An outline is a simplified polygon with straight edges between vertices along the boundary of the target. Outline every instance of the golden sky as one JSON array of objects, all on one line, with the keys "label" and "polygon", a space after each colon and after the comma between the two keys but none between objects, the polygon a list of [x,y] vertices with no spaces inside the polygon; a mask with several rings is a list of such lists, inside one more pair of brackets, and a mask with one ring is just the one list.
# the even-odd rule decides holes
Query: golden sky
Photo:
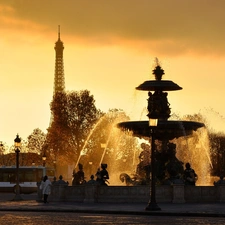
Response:
[{"label": "golden sky", "polygon": [[162,0],[158,1],[152,0],[34,0],[0,0],[0,81],[1,85],[0,92],[1,109],[0,114],[0,140],[11,146],[17,133],[24,139],[36,128],[40,128],[45,132],[48,127],[50,118],[50,109],[49,104],[52,99],[53,89],[55,56],[54,45],[58,38],[58,25],[61,25],[61,39],[64,43],[64,63],[66,90],[80,90],[87,89],[94,95],[97,107],[106,112],[111,108],[117,108],[124,109],[133,120],[148,119],[142,113],[147,104],[147,92],[136,91],[135,88],[146,80],[153,79],[152,72],[155,57],[158,58],[165,73],[163,79],[172,80],[184,89],[183,90],[169,93],[168,98],[173,112],[181,115],[192,114],[200,112],[209,117],[211,126],[218,130],[224,130],[225,124],[225,102],[224,98],[225,94],[225,12],[225,0]]}]

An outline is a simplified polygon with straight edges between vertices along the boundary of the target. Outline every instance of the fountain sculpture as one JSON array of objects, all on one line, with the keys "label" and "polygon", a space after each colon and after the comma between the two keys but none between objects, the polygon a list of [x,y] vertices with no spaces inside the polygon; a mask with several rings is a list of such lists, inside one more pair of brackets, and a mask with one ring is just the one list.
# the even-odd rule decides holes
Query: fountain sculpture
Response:
[{"label": "fountain sculpture", "polygon": [[[154,118],[158,121],[157,125],[154,129],[154,143],[152,142],[157,150],[155,151],[156,169],[156,182],[163,184],[169,181],[169,183],[173,183],[175,179],[179,178],[179,177],[182,172],[183,168],[182,163],[176,157],[176,145],[173,143],[171,141],[180,137],[188,136],[190,135],[199,128],[204,127],[203,123],[191,121],[182,121],[168,120],[171,112],[170,105],[167,98],[168,94],[166,91],[172,91],[181,90],[182,88],[172,81],[168,80],[162,80],[162,76],[164,75],[164,71],[156,60],[156,66],[153,72],[156,80],[149,80],[136,87],[137,90],[148,91],[148,103],[147,107],[148,111],[147,117],[149,118],[149,121],[132,121],[122,122],[116,125],[122,130],[125,131],[132,131],[133,136],[143,138],[152,138],[151,130],[149,124],[150,119]],[[150,182],[149,177],[149,168],[144,168],[146,172],[145,177],[137,181],[136,179],[131,179],[129,175],[123,173],[119,176],[122,182],[126,180],[128,185],[143,184],[147,184]],[[140,162],[139,167],[142,162]],[[138,172],[138,166],[137,169]]]}]

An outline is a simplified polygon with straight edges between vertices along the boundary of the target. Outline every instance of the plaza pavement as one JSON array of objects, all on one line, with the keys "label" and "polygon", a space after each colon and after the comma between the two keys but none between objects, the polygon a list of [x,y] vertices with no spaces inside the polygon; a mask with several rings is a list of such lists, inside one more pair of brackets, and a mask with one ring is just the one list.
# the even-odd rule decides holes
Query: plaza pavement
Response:
[{"label": "plaza pavement", "polygon": [[11,199],[6,200],[3,197],[0,201],[0,211],[15,211],[46,212],[65,212],[84,213],[107,214],[119,214],[142,215],[167,216],[185,216],[208,217],[225,217],[225,203],[214,203],[202,204],[198,203],[194,204],[186,203],[181,204],[167,203],[158,203],[158,205],[161,209],[161,211],[146,211],[145,209],[148,203],[144,204],[145,203],[88,203],[66,202],[52,202],[45,204],[42,202],[38,202],[35,200],[26,199],[21,201],[14,201]]}]

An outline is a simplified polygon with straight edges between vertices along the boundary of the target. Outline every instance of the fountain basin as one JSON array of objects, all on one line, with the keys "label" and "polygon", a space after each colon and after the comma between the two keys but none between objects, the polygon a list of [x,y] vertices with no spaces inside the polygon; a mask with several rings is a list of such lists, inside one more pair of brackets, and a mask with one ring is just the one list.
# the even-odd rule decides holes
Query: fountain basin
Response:
[{"label": "fountain basin", "polygon": [[[164,139],[170,140],[181,137],[190,135],[199,128],[204,127],[205,127],[204,123],[197,122],[191,121],[177,121],[169,120],[165,121],[163,120],[159,120],[158,123],[157,127],[154,128],[155,134],[155,138],[159,140],[166,140]],[[132,131],[132,135],[136,137],[150,137],[151,135],[151,129],[149,126],[149,121],[129,121],[127,122],[122,122],[117,124],[117,126],[120,130],[130,132],[128,131]]]},{"label": "fountain basin", "polygon": [[[149,200],[150,196],[150,185],[130,186],[104,186],[88,185],[68,186],[62,187],[54,185],[52,187],[52,194],[49,196],[51,201],[56,202],[77,202],[84,203],[82,202],[91,203],[95,202],[98,203],[145,203]],[[186,185],[188,186],[174,184],[176,185],[162,185],[156,186],[156,199],[158,203],[204,203],[204,204],[217,202],[224,203],[225,201],[225,194],[223,185],[217,186],[196,186]],[[96,195],[95,193],[99,193]]]},{"label": "fountain basin", "polygon": [[137,90],[148,91],[158,91],[156,90],[165,91],[173,91],[180,90],[183,88],[181,87],[172,81],[168,80],[149,80],[147,81],[146,81],[137,87],[136,88]]}]

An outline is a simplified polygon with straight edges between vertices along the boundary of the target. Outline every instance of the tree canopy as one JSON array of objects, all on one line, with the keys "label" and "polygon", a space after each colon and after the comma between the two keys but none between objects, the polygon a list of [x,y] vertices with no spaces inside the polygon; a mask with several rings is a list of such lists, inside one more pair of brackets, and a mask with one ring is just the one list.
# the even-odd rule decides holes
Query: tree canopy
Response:
[{"label": "tree canopy", "polygon": [[46,135],[43,131],[38,128],[37,128],[35,129],[34,129],[32,133],[28,136],[27,141],[27,146],[29,150],[29,152],[41,154],[42,148],[44,144],[46,139]]},{"label": "tree canopy", "polygon": [[75,161],[78,157],[88,135],[93,126],[103,113],[95,107],[95,103],[94,96],[89,94],[91,93],[87,90],[80,91],[74,91],[70,92],[56,93],[51,103],[52,121],[50,126],[48,130],[47,139],[44,147],[48,149],[49,155],[60,161],[65,163]]}]

